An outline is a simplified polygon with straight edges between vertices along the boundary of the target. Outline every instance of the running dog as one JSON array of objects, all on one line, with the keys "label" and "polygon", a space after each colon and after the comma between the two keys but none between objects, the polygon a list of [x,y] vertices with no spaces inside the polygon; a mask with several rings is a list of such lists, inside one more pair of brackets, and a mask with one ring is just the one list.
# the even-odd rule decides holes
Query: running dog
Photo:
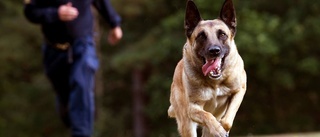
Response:
[{"label": "running dog", "polygon": [[171,105],[168,110],[168,116],[176,119],[179,133],[183,137],[197,137],[196,129],[198,125],[202,127],[202,137],[224,137],[228,136],[230,130],[237,112],[245,94],[246,90],[246,73],[244,69],[244,63],[238,52],[234,39],[236,32],[236,15],[232,0],[225,0],[218,18],[213,20],[203,20],[195,4],[192,0],[187,1],[184,25],[187,40],[183,48],[183,57],[178,63],[175,70],[171,87],[170,101]]}]

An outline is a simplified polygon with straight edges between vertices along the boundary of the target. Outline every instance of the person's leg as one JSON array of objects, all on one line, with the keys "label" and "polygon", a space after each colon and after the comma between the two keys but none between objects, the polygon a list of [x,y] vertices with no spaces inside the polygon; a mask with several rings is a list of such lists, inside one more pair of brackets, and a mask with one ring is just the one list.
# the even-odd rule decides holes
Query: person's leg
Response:
[{"label": "person's leg", "polygon": [[72,135],[75,137],[78,136],[91,136],[93,132],[94,116],[94,77],[96,70],[98,66],[98,60],[95,52],[95,48],[93,44],[92,39],[88,39],[87,41],[76,41],[73,47],[73,63],[71,71],[70,84],[71,82],[70,105],[70,115]]},{"label": "person's leg", "polygon": [[55,91],[57,100],[57,110],[65,126],[70,127],[70,123],[68,107],[70,88],[69,81],[70,69],[70,65],[67,61],[67,52],[65,51],[61,51],[53,48],[48,45],[49,46],[44,46],[43,49],[44,65],[46,74],[52,85]]}]

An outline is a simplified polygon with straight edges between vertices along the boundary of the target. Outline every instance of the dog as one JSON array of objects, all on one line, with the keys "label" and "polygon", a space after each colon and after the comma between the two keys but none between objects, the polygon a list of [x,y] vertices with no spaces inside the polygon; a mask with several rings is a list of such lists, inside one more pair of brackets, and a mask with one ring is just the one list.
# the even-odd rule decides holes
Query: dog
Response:
[{"label": "dog", "polygon": [[246,91],[246,83],[247,79],[243,61],[237,50],[234,39],[236,32],[236,16],[234,6],[232,0],[225,0],[221,9],[219,17],[213,20],[203,20],[195,4],[192,0],[188,0],[187,3],[184,23],[185,33],[187,40],[183,48],[183,56],[176,66],[171,87],[170,102],[171,104],[168,110],[168,117],[175,118],[178,126],[178,131],[182,137],[197,137],[197,126],[202,126],[202,137],[224,137],[229,136],[229,132],[232,126],[234,119],[242,101]]}]

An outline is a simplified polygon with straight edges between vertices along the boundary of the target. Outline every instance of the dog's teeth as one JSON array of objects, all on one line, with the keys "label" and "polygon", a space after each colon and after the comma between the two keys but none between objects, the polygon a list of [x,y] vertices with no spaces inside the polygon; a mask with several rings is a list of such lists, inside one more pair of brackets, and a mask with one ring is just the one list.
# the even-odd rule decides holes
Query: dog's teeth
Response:
[{"label": "dog's teeth", "polygon": [[210,75],[213,76],[214,74],[214,72],[212,71],[210,71]]},{"label": "dog's teeth", "polygon": [[221,72],[221,68],[219,67],[217,70],[218,74],[219,73]]}]

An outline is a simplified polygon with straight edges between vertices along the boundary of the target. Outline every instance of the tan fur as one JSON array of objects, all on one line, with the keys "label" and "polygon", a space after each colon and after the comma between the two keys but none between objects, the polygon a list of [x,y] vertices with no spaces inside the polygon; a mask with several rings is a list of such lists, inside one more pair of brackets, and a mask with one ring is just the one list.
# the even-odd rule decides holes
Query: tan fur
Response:
[{"label": "tan fur", "polygon": [[[173,118],[176,118],[179,132],[182,137],[196,137],[196,128],[198,125],[203,127],[202,136],[207,137],[215,136],[218,137],[223,137],[227,136],[231,128],[237,111],[243,99],[246,89],[246,74],[244,68],[244,64],[242,59],[238,53],[234,40],[234,37],[226,24],[218,18],[214,20],[201,21],[194,30],[191,36],[188,38],[183,50],[183,57],[177,65],[175,70],[171,87],[171,92],[170,101],[171,105],[168,110],[168,115]],[[221,78],[217,79],[212,79],[207,76],[204,76],[201,71],[202,61],[197,58],[194,49],[196,45],[195,39],[197,35],[201,30],[209,30],[208,39],[214,41],[215,39],[217,30],[222,30],[226,32],[228,36],[227,43],[230,49],[229,53],[224,62],[224,69]]]}]

